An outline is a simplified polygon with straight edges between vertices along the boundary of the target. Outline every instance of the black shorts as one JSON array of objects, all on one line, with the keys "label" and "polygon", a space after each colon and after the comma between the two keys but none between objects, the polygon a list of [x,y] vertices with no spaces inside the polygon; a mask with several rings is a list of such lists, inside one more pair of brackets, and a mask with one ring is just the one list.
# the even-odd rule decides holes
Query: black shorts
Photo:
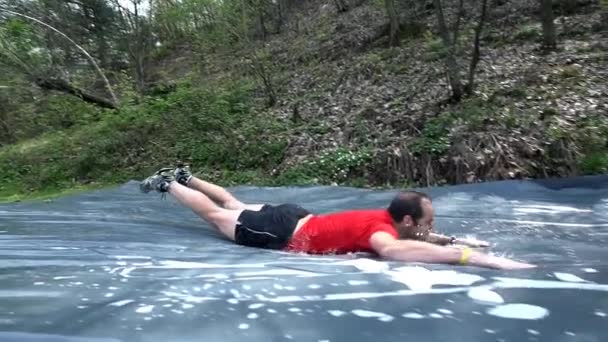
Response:
[{"label": "black shorts", "polygon": [[236,227],[235,236],[236,243],[241,245],[271,249],[283,249],[288,243],[300,219],[310,214],[306,209],[294,204],[282,204],[277,206],[265,205],[259,211],[245,210],[240,214]]}]

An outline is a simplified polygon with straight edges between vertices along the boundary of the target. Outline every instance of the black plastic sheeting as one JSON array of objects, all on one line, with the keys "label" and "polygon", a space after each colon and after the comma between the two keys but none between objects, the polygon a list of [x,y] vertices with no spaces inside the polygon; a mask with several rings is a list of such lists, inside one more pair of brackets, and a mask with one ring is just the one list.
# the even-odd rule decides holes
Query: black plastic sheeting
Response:
[{"label": "black plastic sheeting", "polygon": [[[241,247],[227,241],[186,208],[169,196],[163,201],[158,194],[141,195],[134,180],[119,187],[61,198],[50,202],[28,202],[0,206],[0,341],[376,341],[608,341],[608,175],[542,182],[510,181],[427,189],[434,197],[437,230],[448,234],[469,235],[495,243],[490,252],[541,265],[535,270],[503,271],[469,267],[386,262],[366,254],[335,256],[313,256]],[[247,202],[296,202],[317,213],[356,208],[384,207],[395,192],[334,187],[280,188],[237,187],[230,190]]]}]

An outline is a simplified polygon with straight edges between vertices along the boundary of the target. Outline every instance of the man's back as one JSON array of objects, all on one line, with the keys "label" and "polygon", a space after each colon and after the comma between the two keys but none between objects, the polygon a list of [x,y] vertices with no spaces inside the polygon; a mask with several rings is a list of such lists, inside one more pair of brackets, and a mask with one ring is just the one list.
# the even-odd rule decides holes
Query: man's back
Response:
[{"label": "man's back", "polygon": [[344,253],[362,251],[372,251],[369,240],[372,234],[379,231],[384,231],[398,238],[398,234],[393,226],[390,214],[385,209],[367,209],[363,210],[352,210],[313,216],[294,234],[286,250],[321,254],[332,253],[340,254]]}]

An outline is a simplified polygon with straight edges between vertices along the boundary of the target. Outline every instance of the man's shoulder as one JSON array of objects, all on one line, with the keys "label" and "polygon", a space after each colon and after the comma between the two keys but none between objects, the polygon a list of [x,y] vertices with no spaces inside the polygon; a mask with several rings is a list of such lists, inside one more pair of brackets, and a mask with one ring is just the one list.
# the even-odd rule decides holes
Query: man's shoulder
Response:
[{"label": "man's shoulder", "polygon": [[388,214],[388,212],[386,209],[372,208],[362,208],[360,209],[350,209],[334,212],[337,214],[341,214],[362,215],[369,215],[373,216],[376,215],[380,216],[381,215]]}]

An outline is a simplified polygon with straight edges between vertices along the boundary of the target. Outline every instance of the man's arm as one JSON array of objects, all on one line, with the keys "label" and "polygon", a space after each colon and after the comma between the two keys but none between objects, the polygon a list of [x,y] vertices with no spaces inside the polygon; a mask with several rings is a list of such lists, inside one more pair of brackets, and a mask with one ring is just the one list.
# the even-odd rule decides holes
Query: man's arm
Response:
[{"label": "man's arm", "polygon": [[371,247],[382,257],[387,259],[399,261],[450,264],[465,264],[490,268],[505,269],[516,269],[531,268],[536,266],[518,262],[509,259],[492,256],[467,249],[463,250],[435,245],[427,242],[408,240],[398,240],[386,232],[376,232],[370,238]]},{"label": "man's arm", "polygon": [[432,243],[437,245],[441,245],[443,246],[451,244],[455,241],[455,238],[448,236],[440,234],[434,233],[429,233],[429,234],[426,239],[426,242]]},{"label": "man's arm", "polygon": [[426,241],[431,243],[444,246],[452,244],[457,245],[461,245],[475,248],[480,247],[489,247],[490,245],[488,242],[479,240],[462,238],[457,238],[440,234],[434,233],[429,233],[428,237],[427,237]]}]

